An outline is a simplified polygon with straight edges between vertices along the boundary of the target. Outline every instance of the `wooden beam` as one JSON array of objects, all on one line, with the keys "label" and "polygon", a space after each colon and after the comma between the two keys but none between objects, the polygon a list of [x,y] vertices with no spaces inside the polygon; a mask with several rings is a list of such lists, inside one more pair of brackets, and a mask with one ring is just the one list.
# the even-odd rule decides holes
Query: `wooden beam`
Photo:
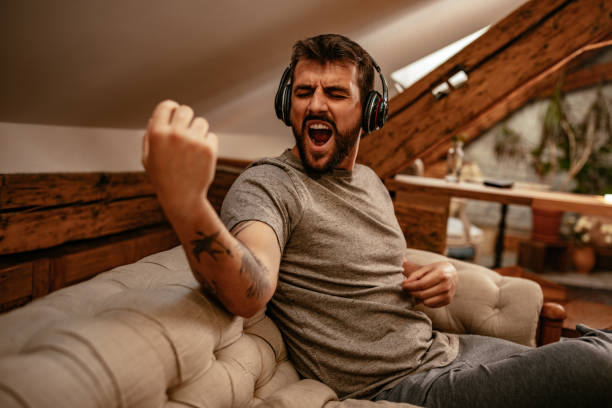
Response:
[{"label": "wooden beam", "polygon": [[[466,142],[470,142],[488,130],[500,121],[522,107],[528,102],[547,97],[553,93],[557,82],[563,75],[563,68],[571,62],[575,55],[570,55],[548,70],[517,88],[506,97],[494,104],[471,121],[460,128],[455,133],[463,135]],[[563,92],[567,92],[612,81],[612,63],[586,68],[567,75],[562,88]],[[446,139],[424,152],[420,156],[426,166],[430,166],[438,160],[442,159],[450,146],[450,140]],[[576,52],[579,54],[589,49],[591,44]],[[612,46],[612,41],[608,41],[601,46]]]},{"label": "wooden beam", "polygon": [[[166,221],[165,217],[155,195],[154,190],[145,173],[135,173],[19,174],[0,174],[0,255],[23,252],[52,247],[68,242],[99,237],[159,224]],[[220,211],[221,205],[227,191],[242,170],[238,167],[248,163],[237,161],[226,162],[221,159],[217,169],[215,179],[209,190],[209,199],[216,210]]]},{"label": "wooden beam", "polygon": [[[490,30],[466,49],[472,51],[459,53],[452,61],[456,69],[463,68],[469,75],[467,85],[453,91],[447,96],[437,101],[429,92],[407,91],[415,98],[397,97],[403,101],[401,109],[394,104],[390,121],[382,130],[362,140],[358,160],[374,169],[382,178],[386,178],[402,170],[422,153],[451,138],[460,128],[476,118],[523,84],[586,45],[607,37],[612,31],[612,3],[600,0],[552,1],[540,2],[532,0]],[[426,78],[430,81],[437,75],[442,78],[449,73],[448,62]],[[425,81],[421,84],[416,84],[417,88],[429,89],[437,84]],[[502,28],[509,30],[509,34],[503,34]],[[502,38],[498,41],[494,34],[499,34]],[[482,47],[482,54],[476,51]]]},{"label": "wooden beam", "polygon": [[123,173],[68,173],[28,174],[6,174],[0,175],[0,211],[26,207],[46,207],[71,204],[81,202],[90,202],[102,200],[108,201],[122,198],[149,195],[155,195],[153,188],[144,172],[125,172]]},{"label": "wooden beam", "polygon": [[[568,74],[563,83],[562,90],[564,93],[568,93],[577,90],[604,84],[612,82],[612,63],[607,63],[584,68]],[[539,92],[536,94],[535,99],[541,99],[546,98],[552,95],[554,90],[554,83],[552,84],[546,84],[538,89]]]},{"label": "wooden beam", "polygon": [[535,27],[557,10],[566,6],[569,0],[552,0],[550,1],[529,1],[509,15],[494,25],[475,42],[468,45],[459,53],[454,56],[390,101],[389,112],[389,118],[392,118],[411,106],[416,100],[427,94],[438,84],[453,75],[458,69],[462,69],[466,72],[471,72],[488,59],[501,52],[519,37]]},{"label": "wooden beam", "polygon": [[55,246],[70,241],[93,238],[138,228],[143,226],[157,224],[164,222],[165,218],[155,196],[140,198],[109,202],[101,202],[90,204],[65,206],[58,208],[43,209],[31,212],[13,212],[0,215],[0,254],[6,254],[27,251]]}]

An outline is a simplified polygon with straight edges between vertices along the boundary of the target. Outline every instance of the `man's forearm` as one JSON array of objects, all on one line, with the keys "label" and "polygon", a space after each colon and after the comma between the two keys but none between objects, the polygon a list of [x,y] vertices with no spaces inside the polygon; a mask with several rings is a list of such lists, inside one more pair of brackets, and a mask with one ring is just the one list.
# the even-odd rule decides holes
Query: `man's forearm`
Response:
[{"label": "man's forearm", "polygon": [[[203,286],[216,295],[231,312],[245,316],[252,315],[264,306],[274,292],[280,253],[275,246],[272,256],[268,253],[271,245],[260,245],[258,234],[246,234],[249,248],[243,245],[227,230],[206,198],[208,189],[214,178],[218,147],[217,135],[209,131],[208,121],[201,117],[195,117],[192,108],[167,99],[157,105],[149,121],[143,140],[142,161],[154,187],[160,203],[178,236],[188,257],[194,275]],[[259,262],[252,252],[253,247],[263,258],[265,262]],[[270,273],[270,265],[275,265],[276,269]],[[268,241],[275,241],[268,236]]]},{"label": "man's forearm", "polygon": [[188,257],[194,275],[204,288],[219,298],[230,312],[243,316],[251,316],[265,305],[274,291],[273,284],[270,280],[270,271],[248,248],[227,230],[208,201],[204,200],[188,213],[183,212],[168,216],[179,238]]}]

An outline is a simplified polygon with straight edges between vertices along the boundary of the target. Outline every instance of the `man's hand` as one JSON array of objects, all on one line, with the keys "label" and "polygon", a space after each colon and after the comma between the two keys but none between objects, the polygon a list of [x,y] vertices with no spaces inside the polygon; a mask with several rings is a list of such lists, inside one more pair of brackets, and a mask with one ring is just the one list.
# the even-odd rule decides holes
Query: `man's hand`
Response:
[{"label": "man's hand", "polygon": [[405,260],[403,264],[405,279],[402,283],[402,288],[414,296],[418,301],[422,301],[425,306],[432,307],[441,307],[449,304],[453,298],[455,293],[458,280],[457,272],[454,266],[448,262],[442,261],[423,266],[415,264]]},{"label": "man's hand", "polygon": [[214,177],[217,157],[218,141],[216,135],[209,131],[209,126],[206,120],[200,117],[195,117],[192,109],[185,105],[180,105],[173,101],[167,100],[157,105],[148,124],[143,140],[142,162],[156,190],[158,198],[169,218],[177,215],[206,198],[207,191]]}]

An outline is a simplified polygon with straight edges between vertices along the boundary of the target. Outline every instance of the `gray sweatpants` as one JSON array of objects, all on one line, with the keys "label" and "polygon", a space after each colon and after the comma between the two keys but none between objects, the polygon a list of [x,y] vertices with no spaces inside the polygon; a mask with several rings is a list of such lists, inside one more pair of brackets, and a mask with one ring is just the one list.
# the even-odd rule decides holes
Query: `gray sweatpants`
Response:
[{"label": "gray sweatpants", "polygon": [[447,366],[408,376],[400,383],[378,395],[375,399],[409,403],[430,407],[612,407],[612,334],[606,333],[579,325],[578,329],[584,334],[581,338],[564,340],[535,349],[500,339],[473,335],[461,335],[459,355],[454,362]]}]

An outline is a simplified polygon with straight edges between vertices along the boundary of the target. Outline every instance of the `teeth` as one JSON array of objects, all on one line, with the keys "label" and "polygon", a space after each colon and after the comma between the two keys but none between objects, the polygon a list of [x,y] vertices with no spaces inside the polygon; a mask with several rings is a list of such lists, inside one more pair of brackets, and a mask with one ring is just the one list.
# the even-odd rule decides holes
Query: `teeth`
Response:
[{"label": "teeth", "polygon": [[324,124],[318,123],[314,124],[312,124],[308,127],[311,129],[330,129],[330,126]]}]

